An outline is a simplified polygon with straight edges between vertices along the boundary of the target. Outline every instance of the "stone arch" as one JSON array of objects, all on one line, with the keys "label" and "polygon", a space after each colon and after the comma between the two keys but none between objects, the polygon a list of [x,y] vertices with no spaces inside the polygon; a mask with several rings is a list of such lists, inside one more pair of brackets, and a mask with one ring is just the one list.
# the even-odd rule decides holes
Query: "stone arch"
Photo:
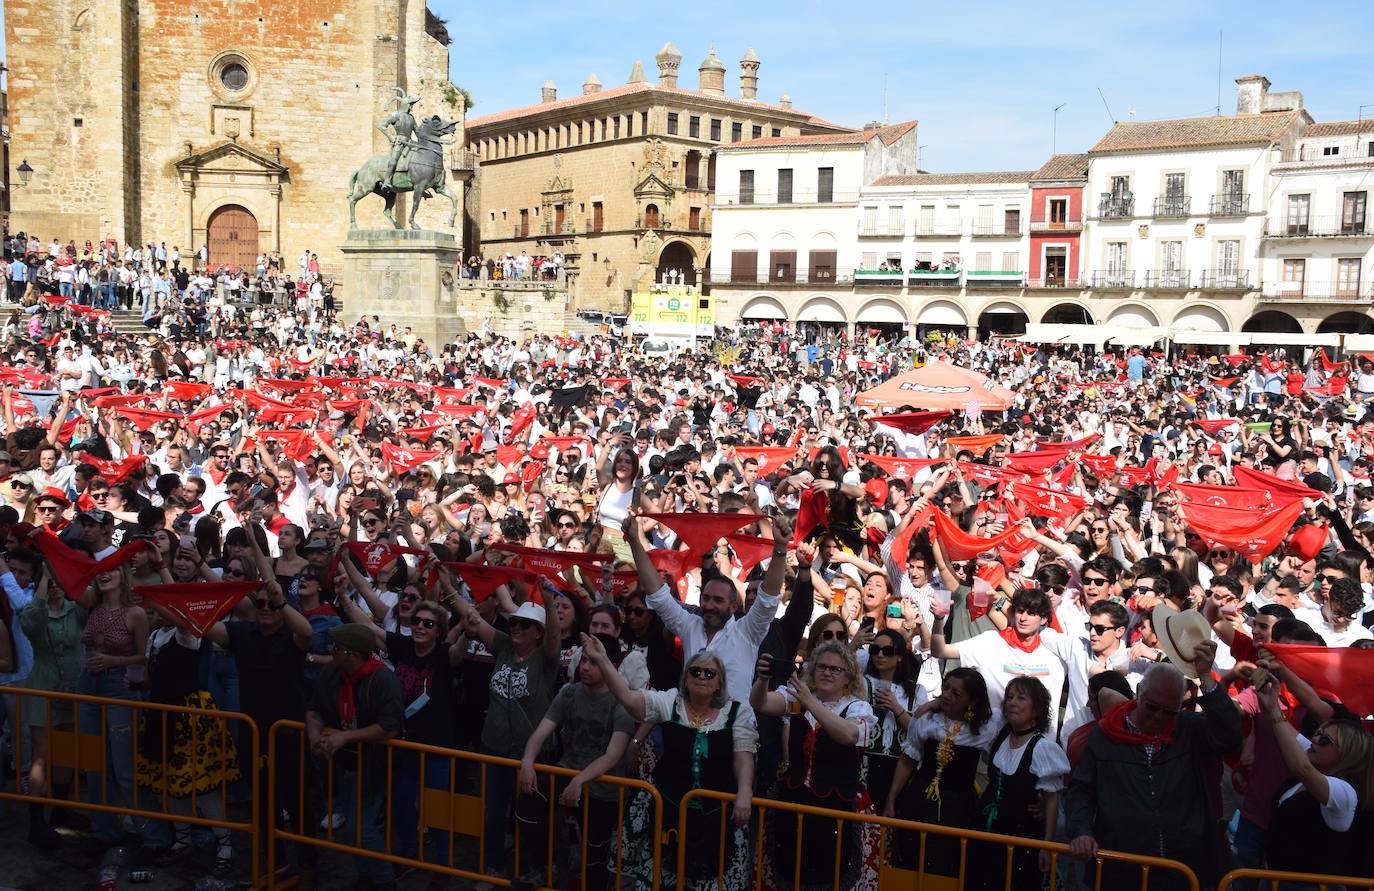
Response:
[{"label": "stone arch", "polygon": [[731,243],[731,250],[756,250],[758,245],[757,238],[750,232],[740,232],[735,234]]},{"label": "stone arch", "polygon": [[1116,304],[1111,311],[1107,319],[1106,324],[1121,324],[1127,327],[1156,327],[1160,324],[1156,313],[1148,307],[1135,301],[1123,301]]},{"label": "stone arch", "polygon": [[837,237],[831,232],[827,230],[823,230],[813,234],[810,240],[810,245],[811,249],[827,250],[836,249],[838,245]]},{"label": "stone arch", "polygon": [[1325,317],[1317,326],[1316,333],[1369,334],[1374,334],[1374,319],[1365,313],[1354,311],[1346,310],[1337,312]]},{"label": "stone arch", "polygon": [[830,324],[847,324],[851,319],[843,306],[834,298],[828,295],[815,295],[806,300],[799,308],[796,317],[797,321],[809,321]]},{"label": "stone arch", "polygon": [[950,300],[938,299],[929,302],[922,306],[917,316],[918,324],[944,327],[957,326],[967,326],[967,315],[963,308],[956,302]]},{"label": "stone arch", "polygon": [[1095,324],[1094,319],[1090,311],[1081,303],[1074,301],[1065,301],[1054,305],[1044,312],[1039,322],[1049,324]]},{"label": "stone arch", "polygon": [[1190,301],[1175,314],[1171,324],[1179,329],[1206,332],[1231,332],[1230,320],[1221,309],[1202,301]]},{"label": "stone arch", "polygon": [[739,315],[740,320],[756,320],[760,319],[779,320],[785,320],[789,318],[788,312],[781,300],[770,294],[760,294],[749,298],[745,303]]},{"label": "stone arch", "polygon": [[1252,315],[1242,326],[1242,332],[1259,333],[1302,333],[1303,329],[1297,319],[1288,313],[1277,310],[1265,310]]},{"label": "stone arch", "polygon": [[654,282],[661,282],[665,272],[677,272],[682,274],[686,285],[697,285],[697,269],[696,250],[687,242],[675,239],[665,243],[660,250],[654,278]]},{"label": "stone arch", "polygon": [[786,230],[782,230],[773,233],[770,239],[769,250],[795,250],[797,245],[797,240],[794,234]]},{"label": "stone arch", "polygon": [[982,308],[977,317],[978,337],[985,340],[989,335],[1017,336],[1025,333],[1029,318],[1029,313],[1018,301],[1009,299],[997,299],[990,302]]},{"label": "stone arch", "polygon": [[906,308],[897,299],[890,297],[876,297],[864,303],[854,316],[856,322],[862,324],[875,324],[898,325],[910,324],[910,316]]}]

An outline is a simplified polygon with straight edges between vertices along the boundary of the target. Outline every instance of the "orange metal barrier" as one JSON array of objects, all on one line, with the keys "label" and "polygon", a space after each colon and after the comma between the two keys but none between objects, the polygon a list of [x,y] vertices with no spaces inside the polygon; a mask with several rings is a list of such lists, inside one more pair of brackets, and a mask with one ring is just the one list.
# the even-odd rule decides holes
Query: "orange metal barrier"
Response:
[{"label": "orange metal barrier", "polygon": [[[1035,839],[1021,838],[871,815],[820,808],[755,797],[752,825],[753,855],[751,887],[762,887],[765,867],[765,830],[768,812],[795,814],[798,844],[796,858],[788,875],[780,875],[783,885],[790,877],[794,888],[801,885],[803,820],[807,815],[836,821],[837,827],[833,889],[843,891],[840,856],[844,824],[869,824],[880,829],[879,882],[881,888],[917,889],[921,891],[955,891],[965,886],[969,843],[981,841],[1006,848],[1007,856],[1006,889],[1011,887],[1012,854],[1016,849],[1046,851],[1050,854],[1049,888],[1056,887],[1060,858],[1068,855],[1068,845]],[[1101,849],[1095,859],[1093,890],[1102,891],[1102,865],[1112,862],[1137,865],[1141,872],[1140,889],[1148,888],[1152,869],[1180,873],[1189,891],[1199,891],[1199,880],[1190,868],[1177,861]],[[725,842],[732,794],[701,789],[690,791],[681,801],[678,826],[684,836],[677,852],[676,873],[681,881],[687,870],[687,850],[688,812],[694,801],[710,799],[720,802],[720,856],[717,863],[717,879],[723,879]],[[953,877],[926,873],[919,865],[926,863],[926,843],[929,835],[956,839],[959,844],[959,876]],[[886,855],[888,830],[906,830],[919,834],[918,870],[908,870],[891,866]],[[781,873],[783,864],[773,864],[774,871]]]},{"label": "orange metal barrier", "polygon": [[[25,749],[25,733],[15,732],[15,779],[13,788],[0,788],[0,798],[32,804],[44,804],[146,820],[154,819],[227,830],[247,835],[251,843],[250,868],[252,888],[261,887],[258,808],[250,806],[246,821],[228,818],[228,790],[231,782],[223,778],[212,791],[198,793],[193,782],[187,797],[172,796],[168,791],[169,763],[175,742],[171,737],[174,718],[205,717],[217,739],[200,740],[201,722],[185,720],[182,724],[189,732],[192,752],[205,742],[216,761],[222,777],[241,763],[230,739],[229,721],[241,726],[239,746],[246,747],[251,756],[242,763],[260,764],[260,748],[257,728],[249,717],[241,713],[0,685],[0,693],[13,694],[21,716],[25,699],[44,699],[44,722],[26,725],[46,743],[46,793],[38,797],[25,790],[25,756],[42,753]],[[126,708],[131,711],[129,777],[133,779],[132,800],[124,804],[111,803],[109,709]],[[146,720],[161,715],[161,792],[139,788],[136,778],[141,739],[139,718]],[[52,796],[54,772],[71,770],[71,798]],[[99,733],[80,733],[80,712],[89,709],[99,709]],[[218,799],[220,818],[200,816],[199,805]],[[242,779],[251,784],[251,802],[258,797],[257,769]],[[189,814],[172,810],[173,801],[188,801]],[[99,791],[92,797],[90,784],[98,775]]]},{"label": "orange metal barrier", "polygon": [[[280,755],[294,749],[296,783],[292,826],[267,826],[269,888],[278,888],[275,841],[282,840],[501,886],[510,886],[510,878],[486,874],[484,806],[491,767],[509,768],[518,774],[520,762],[512,759],[415,743],[399,739],[368,745],[341,756],[343,765],[354,774],[350,780],[352,829],[338,839],[331,820],[318,834],[307,820],[307,795],[322,793],[324,816],[336,811],[343,788],[337,781],[339,757],[324,759],[317,772],[306,758],[305,726],[299,721],[278,721],[269,732],[268,812],[278,814],[278,773],[286,766]],[[398,756],[417,760],[404,769],[418,769],[417,855],[407,857],[395,852],[396,832],[392,808]],[[538,790],[547,804],[544,859],[532,868],[552,877],[558,855],[558,780],[574,777],[578,771],[537,763]],[[365,758],[384,759],[381,850],[369,849],[362,838]],[[652,838],[662,837],[663,801],[655,787],[641,780],[605,775],[595,782],[617,787],[616,817],[611,839],[619,839],[626,820],[629,793],[647,793],[652,807]],[[587,887],[588,844],[591,802],[585,786],[578,810],[581,887]],[[476,839],[476,871],[459,866],[455,849],[456,835]],[[447,848],[439,862],[423,860],[427,831],[436,830],[447,837]],[[447,789],[426,786],[427,767],[437,758],[447,769]],[[619,889],[623,870],[624,847],[616,842],[613,861],[604,865]],[[518,878],[530,872],[529,863],[522,864],[522,833],[517,825],[512,875]],[[475,795],[461,791],[460,765],[477,775]],[[659,888],[661,856],[655,845],[651,874],[653,891]],[[313,792],[305,787],[314,782]]]},{"label": "orange metal barrier", "polygon": [[1254,869],[1235,869],[1223,876],[1217,887],[1217,891],[1229,891],[1233,883],[1239,880],[1252,881],[1257,891],[1279,891],[1283,882],[1317,887],[1322,891],[1341,887],[1353,889],[1374,889],[1374,877],[1350,877]]}]

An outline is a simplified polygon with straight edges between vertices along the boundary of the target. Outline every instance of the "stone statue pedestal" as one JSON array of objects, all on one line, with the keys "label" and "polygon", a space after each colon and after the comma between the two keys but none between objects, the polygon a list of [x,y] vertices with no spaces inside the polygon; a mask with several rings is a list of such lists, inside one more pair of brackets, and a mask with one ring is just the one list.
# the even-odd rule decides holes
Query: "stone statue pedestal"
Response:
[{"label": "stone statue pedestal", "polygon": [[456,272],[459,250],[455,237],[447,233],[422,230],[373,229],[349,231],[349,239],[340,246],[344,259],[344,302],[346,319],[351,322],[361,317],[376,315],[383,330],[394,324],[400,329],[408,326],[434,350],[466,333],[466,327],[458,312]]}]

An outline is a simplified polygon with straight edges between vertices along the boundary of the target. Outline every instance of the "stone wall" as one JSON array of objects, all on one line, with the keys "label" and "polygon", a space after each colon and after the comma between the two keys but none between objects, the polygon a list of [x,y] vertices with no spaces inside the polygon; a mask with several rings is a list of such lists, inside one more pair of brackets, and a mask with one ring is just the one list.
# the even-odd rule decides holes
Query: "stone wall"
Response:
[{"label": "stone wall", "polygon": [[457,309],[469,332],[481,332],[487,323],[498,335],[523,340],[537,334],[556,335],[578,328],[578,321],[570,308],[568,292],[556,282],[503,282],[460,280],[456,293]]},{"label": "stone wall", "polygon": [[[11,226],[47,237],[164,241],[185,251],[203,244],[210,214],[225,203],[241,204],[257,217],[260,251],[280,250],[289,271],[303,249],[317,252],[327,272],[342,270],[337,246],[346,238],[348,174],[390,145],[374,126],[388,111],[394,83],[422,99],[415,113],[462,120],[462,109],[447,81],[448,49],[425,32],[424,0],[196,0],[6,0],[6,23],[13,134],[11,157],[26,158],[35,169],[32,186],[16,192]],[[230,140],[282,164],[288,171],[278,197],[264,178],[250,170],[232,173],[193,196],[175,165]],[[229,91],[216,74],[227,53],[242,56],[251,74],[246,89]],[[428,202],[418,221],[424,228],[460,234],[460,223],[449,229],[447,199]],[[367,198],[358,207],[360,227],[385,226],[380,198]]]}]

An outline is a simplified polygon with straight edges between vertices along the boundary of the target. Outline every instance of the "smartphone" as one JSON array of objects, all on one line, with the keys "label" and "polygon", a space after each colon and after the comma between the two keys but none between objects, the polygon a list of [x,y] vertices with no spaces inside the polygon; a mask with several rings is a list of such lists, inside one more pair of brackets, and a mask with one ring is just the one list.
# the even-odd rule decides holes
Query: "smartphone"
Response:
[{"label": "smartphone", "polygon": [[1153,510],[1153,501],[1144,501],[1141,507],[1140,518],[1142,523],[1147,522],[1151,517]]},{"label": "smartphone", "polygon": [[770,668],[770,675],[771,679],[784,683],[795,673],[795,664],[787,660],[782,660],[774,659]]},{"label": "smartphone", "polygon": [[415,490],[412,488],[401,488],[396,494],[397,501],[403,503],[415,499]]},{"label": "smartphone", "polygon": [[379,507],[379,503],[376,498],[366,497],[356,499],[353,506],[356,511],[374,510]]},{"label": "smartphone", "polygon": [[899,619],[903,618],[902,604],[894,603],[887,606],[886,615],[889,618],[894,618]]},{"label": "smartphone", "polygon": [[870,616],[866,616],[860,621],[859,632],[860,634],[873,631],[875,624],[875,619]]}]

